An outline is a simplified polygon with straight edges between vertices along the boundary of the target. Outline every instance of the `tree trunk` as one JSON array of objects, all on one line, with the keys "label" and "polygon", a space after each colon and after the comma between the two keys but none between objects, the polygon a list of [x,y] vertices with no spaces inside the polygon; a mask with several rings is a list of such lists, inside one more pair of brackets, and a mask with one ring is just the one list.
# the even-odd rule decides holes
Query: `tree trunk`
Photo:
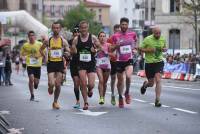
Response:
[{"label": "tree trunk", "polygon": [[195,53],[197,54],[199,50],[198,43],[198,32],[197,19],[197,10],[194,10],[194,21],[195,25],[194,23],[195,33]]}]

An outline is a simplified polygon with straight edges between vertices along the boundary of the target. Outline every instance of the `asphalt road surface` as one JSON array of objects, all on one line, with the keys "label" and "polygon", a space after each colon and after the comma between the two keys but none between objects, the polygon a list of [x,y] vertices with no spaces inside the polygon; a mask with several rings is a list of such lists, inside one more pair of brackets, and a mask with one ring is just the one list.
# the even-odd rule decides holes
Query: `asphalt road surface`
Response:
[{"label": "asphalt road surface", "polygon": [[[61,110],[52,110],[52,106],[53,96],[50,96],[47,91],[47,79],[46,68],[42,67],[42,74],[40,84],[38,90],[35,90],[35,101],[29,101],[30,97],[28,89],[28,76],[23,76],[21,72],[17,75],[14,71],[12,78],[13,86],[0,86],[0,113],[9,121],[10,125],[9,129],[14,133],[33,134],[200,134],[200,81],[194,82],[190,82],[170,80],[163,80],[163,87],[161,101],[163,105],[161,108],[154,107],[154,103],[155,95],[154,88],[149,88],[145,95],[140,95],[140,87],[145,79],[134,75],[131,86],[132,103],[130,105],[126,105],[123,109],[118,108],[118,101],[116,106],[112,106],[110,102],[111,95],[109,82],[106,97],[106,102],[103,106],[98,104],[99,97],[97,88],[98,82],[98,78],[96,77],[95,89],[93,97],[89,99],[89,110],[85,111],[78,109],[74,109],[73,106],[75,102],[75,98],[73,90],[73,83],[69,73],[67,75],[67,81],[62,88],[61,94],[59,100],[61,106]],[[82,96],[81,101],[82,103]]]}]

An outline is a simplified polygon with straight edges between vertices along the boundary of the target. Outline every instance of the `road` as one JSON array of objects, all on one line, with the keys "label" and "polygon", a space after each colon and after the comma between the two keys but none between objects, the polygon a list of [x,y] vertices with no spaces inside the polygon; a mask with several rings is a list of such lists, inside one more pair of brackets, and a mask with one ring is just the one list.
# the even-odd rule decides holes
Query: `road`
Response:
[{"label": "road", "polygon": [[30,96],[28,91],[27,76],[23,76],[21,73],[17,75],[13,72],[12,80],[14,84],[13,86],[0,86],[0,113],[4,114],[4,116],[11,124],[9,128],[16,132],[20,132],[24,134],[199,134],[200,130],[200,82],[190,82],[170,80],[163,80],[162,101],[163,106],[159,108],[154,107],[155,92],[153,88],[148,89],[145,95],[140,95],[140,87],[143,82],[144,78],[141,78],[134,75],[131,86],[132,103],[129,105],[125,105],[125,108],[121,109],[116,106],[112,106],[110,102],[110,88],[108,83],[108,90],[106,96],[106,104],[102,106],[98,104],[99,97],[97,88],[98,82],[97,77],[93,97],[89,101],[90,106],[88,111],[79,110],[72,107],[75,101],[73,90],[73,84],[69,72],[67,76],[67,81],[62,89],[59,101],[61,105],[61,110],[52,110],[51,104],[53,100],[53,96],[50,96],[47,91],[47,79],[46,70],[43,66],[40,84],[38,90],[35,90],[35,95],[36,101],[29,101]]}]

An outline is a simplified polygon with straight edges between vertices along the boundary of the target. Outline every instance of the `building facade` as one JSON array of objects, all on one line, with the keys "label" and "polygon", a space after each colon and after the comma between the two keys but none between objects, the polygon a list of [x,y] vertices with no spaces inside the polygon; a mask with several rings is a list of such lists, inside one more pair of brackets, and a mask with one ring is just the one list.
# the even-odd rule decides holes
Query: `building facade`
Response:
[{"label": "building facade", "polygon": [[44,0],[44,17],[51,22],[56,21],[60,19],[63,19],[63,17],[66,13],[67,12],[77,6],[80,2],[80,0]]},{"label": "building facade", "polygon": [[86,7],[88,11],[96,13],[95,14],[95,21],[102,24],[103,28],[103,29],[106,33],[107,34],[111,33],[110,32],[111,23],[110,18],[110,5],[101,3],[93,2],[84,0],[84,3],[83,3]]},{"label": "building facade", "polygon": [[179,52],[182,53],[186,53],[195,52],[195,42],[194,44],[195,38],[194,29],[192,25],[193,24],[193,20],[191,19],[191,15],[186,14],[186,10],[183,7],[183,0],[156,0],[155,22],[156,25],[160,26],[160,27],[162,31],[162,35],[166,36],[168,47],[171,50],[170,53],[175,53]]},{"label": "building facade", "polygon": [[111,5],[110,12],[111,25],[113,26],[120,23],[120,18],[125,17],[127,17],[129,20],[129,28],[134,29],[141,29],[143,25],[145,16],[145,12],[144,8],[141,8],[140,5],[141,4],[143,0],[93,0],[93,1],[105,3]]},{"label": "building facade", "polygon": [[43,0],[0,0],[0,11],[10,11],[25,10],[30,13],[30,14],[36,18],[41,22],[42,22],[43,16]]}]

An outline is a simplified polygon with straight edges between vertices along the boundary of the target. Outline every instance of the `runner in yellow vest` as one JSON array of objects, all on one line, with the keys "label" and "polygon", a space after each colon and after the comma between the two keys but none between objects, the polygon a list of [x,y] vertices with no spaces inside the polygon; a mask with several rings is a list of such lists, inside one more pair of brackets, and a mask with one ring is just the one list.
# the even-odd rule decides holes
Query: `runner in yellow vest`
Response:
[{"label": "runner in yellow vest", "polygon": [[36,41],[36,39],[34,31],[29,31],[28,34],[29,42],[25,43],[22,47],[21,50],[21,57],[26,57],[27,71],[29,79],[29,88],[31,96],[30,100],[33,101],[34,99],[34,93],[33,86],[36,90],[38,87],[39,81],[41,73],[42,57],[39,51],[42,45],[42,43],[38,41]]},{"label": "runner in yellow vest", "polygon": [[[50,95],[54,93],[54,101],[52,105],[53,109],[59,109],[60,107],[58,101],[58,100],[60,93],[61,87],[62,75],[64,68],[63,56],[69,56],[69,51],[70,53],[68,42],[61,36],[59,34],[61,30],[61,27],[59,23],[58,22],[54,22],[52,25],[53,36],[48,39],[45,39],[44,43],[40,50],[40,53],[44,56],[43,50],[46,48],[48,48],[48,61],[47,65],[48,79],[48,91]],[[55,91],[54,89],[55,86]]]}]

